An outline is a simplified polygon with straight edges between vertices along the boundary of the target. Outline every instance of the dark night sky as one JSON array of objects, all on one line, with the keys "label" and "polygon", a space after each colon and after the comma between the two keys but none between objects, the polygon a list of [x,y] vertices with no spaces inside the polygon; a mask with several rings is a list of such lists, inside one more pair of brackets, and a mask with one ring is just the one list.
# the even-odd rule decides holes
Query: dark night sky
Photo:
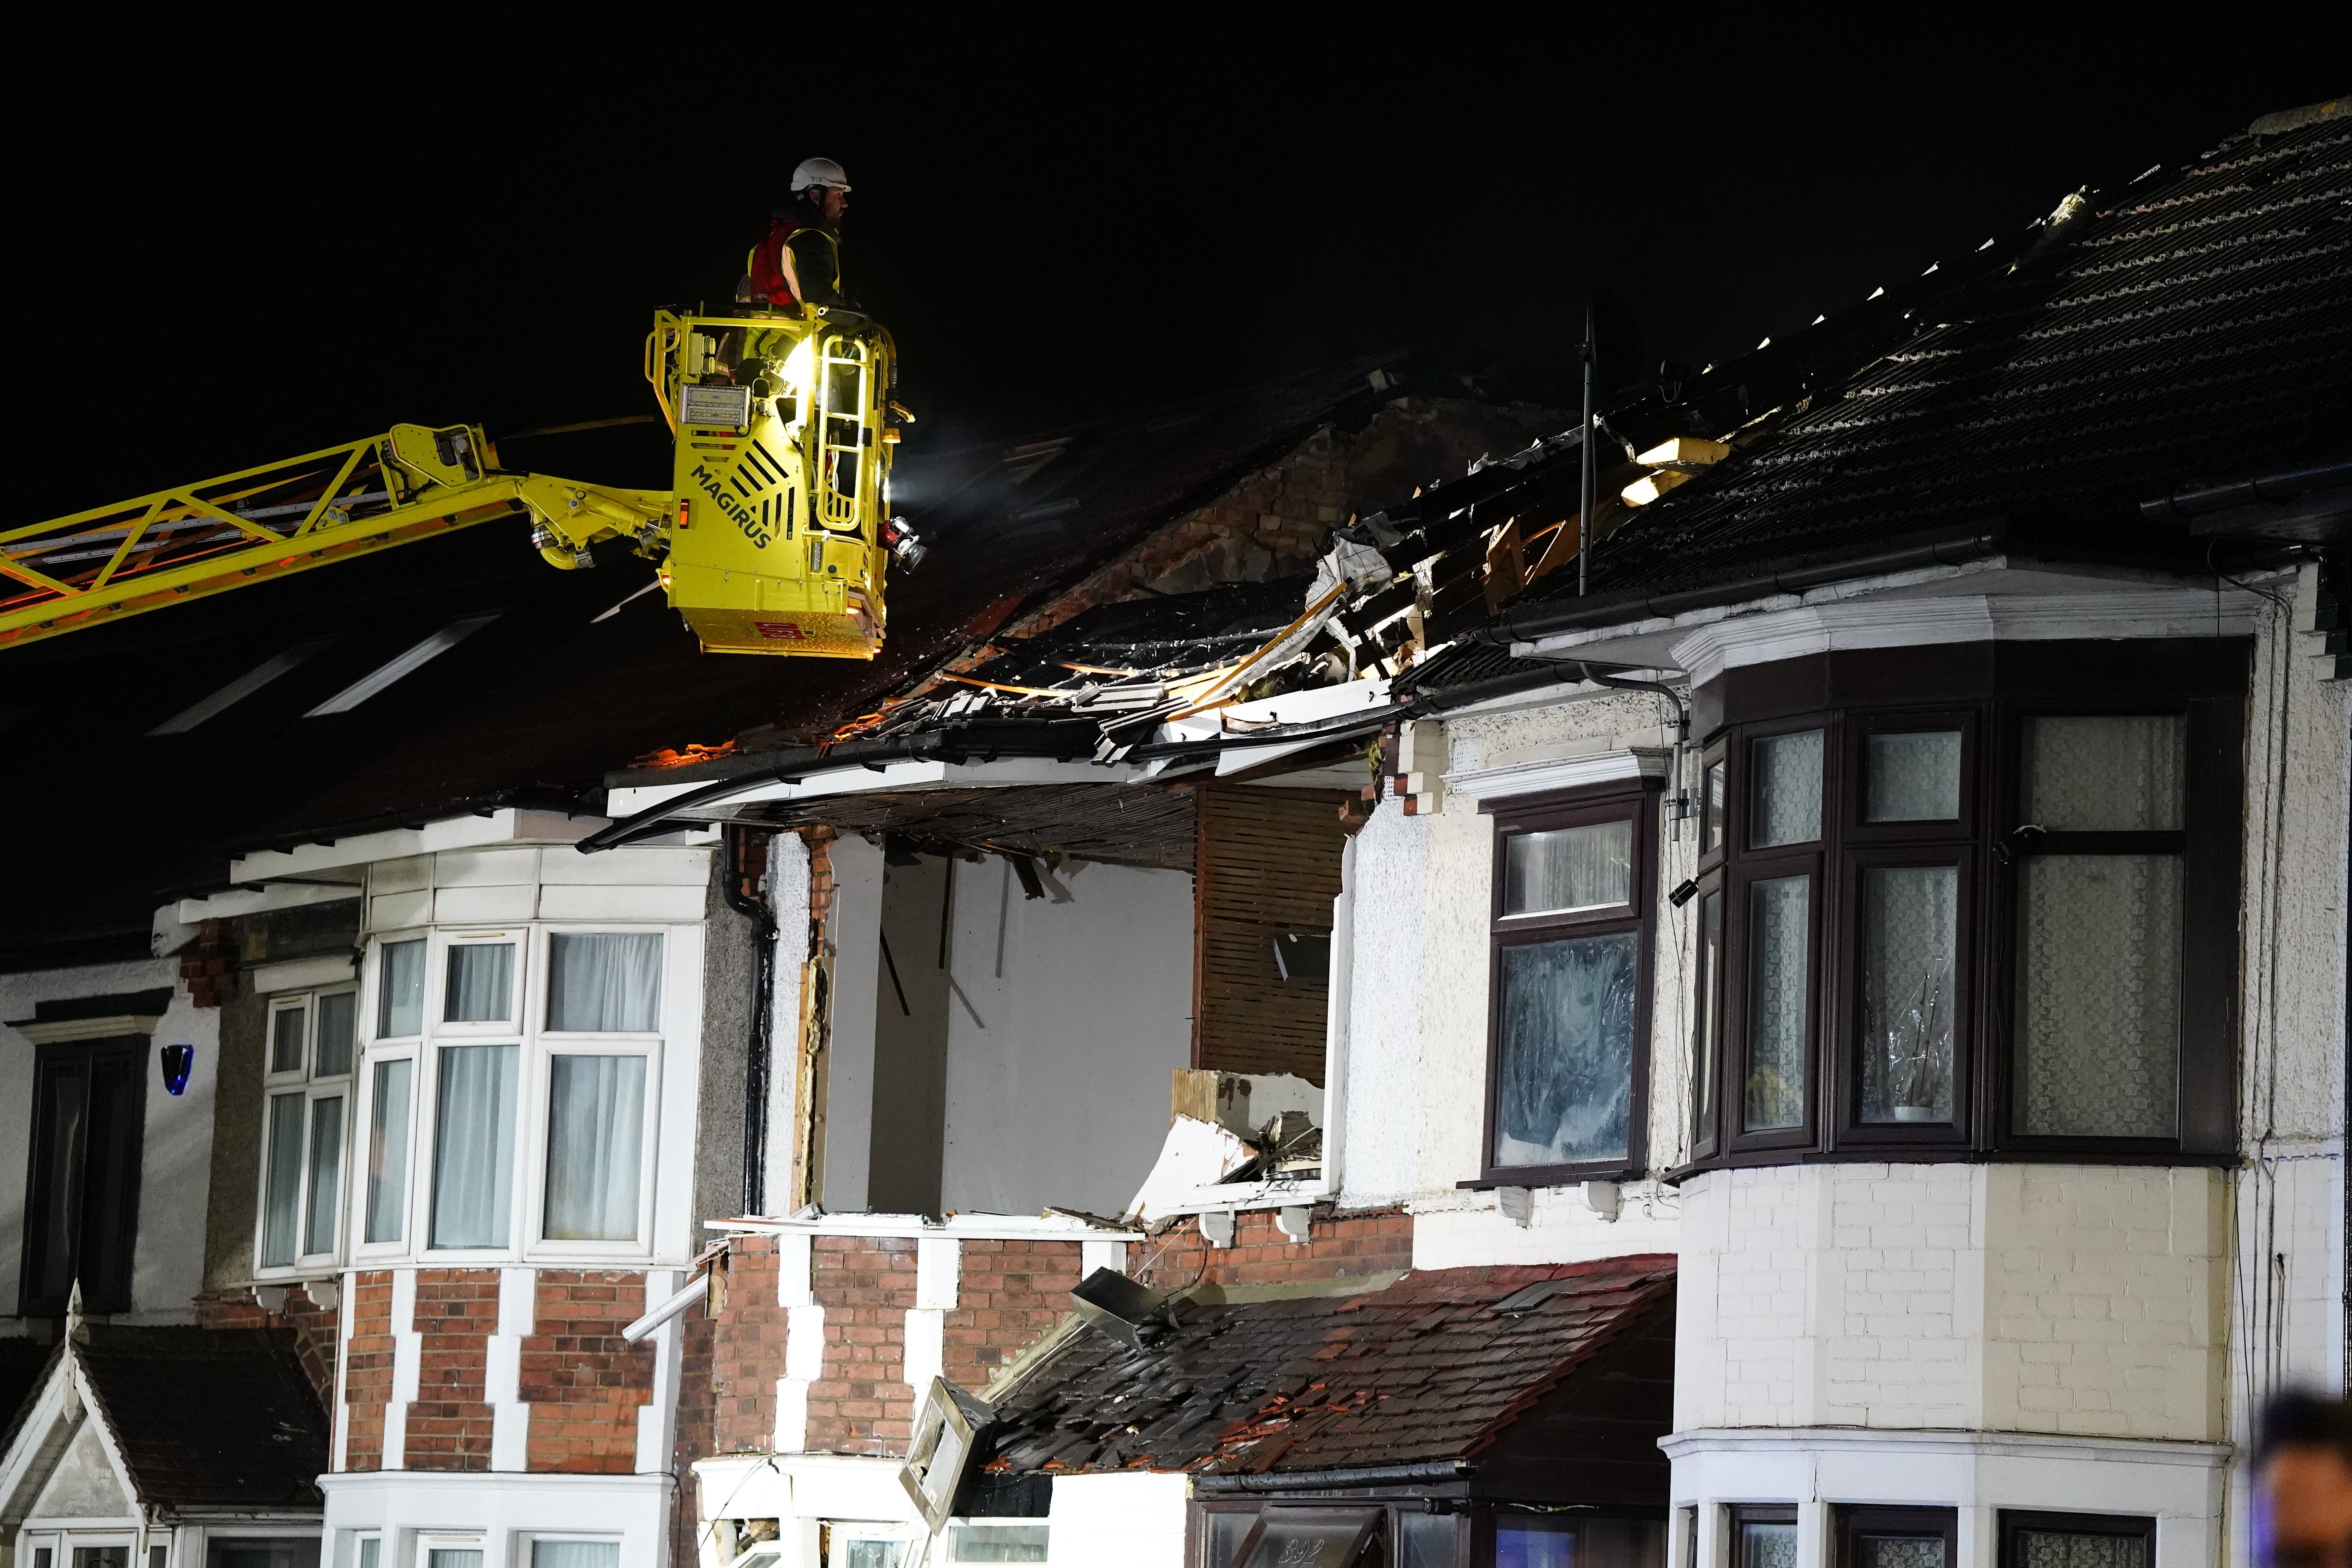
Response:
[{"label": "dark night sky", "polygon": [[[17,453],[52,479],[11,499],[14,523],[380,430],[394,420],[478,421],[500,429],[646,407],[635,366],[652,306],[727,293],[793,162],[814,151],[842,160],[856,185],[846,238],[851,285],[898,332],[919,444],[1082,417],[1402,344],[1557,388],[1588,281],[1616,288],[1642,321],[1646,360],[1720,358],[2032,220],[2081,184],[2115,186],[2153,163],[2193,155],[2257,114],[2342,91],[2341,58],[2247,5],[2220,13],[2233,38],[2140,30],[2135,40],[1939,10],[1927,31],[1898,37],[1894,7],[1850,22],[1747,8],[1717,23],[1662,11],[1603,35],[1465,8],[1328,10],[1314,32],[1280,33],[1250,10],[1186,11],[1181,27],[1132,19],[1114,42],[1093,12],[970,30],[922,26],[931,8],[856,13],[898,40],[792,47],[828,32],[804,7],[775,12],[768,42],[701,43],[613,13],[600,43],[415,17],[312,48],[200,29],[59,38],[50,89],[11,87]],[[577,475],[658,486],[666,473]]]}]

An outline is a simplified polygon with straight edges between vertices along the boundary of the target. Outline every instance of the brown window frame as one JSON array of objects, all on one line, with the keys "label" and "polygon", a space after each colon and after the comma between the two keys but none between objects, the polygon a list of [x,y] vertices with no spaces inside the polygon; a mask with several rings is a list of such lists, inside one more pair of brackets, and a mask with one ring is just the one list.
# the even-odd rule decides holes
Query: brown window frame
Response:
[{"label": "brown window frame", "polygon": [[[1698,900],[1720,889],[1724,918],[1716,1019],[1699,1016],[1689,1046],[1696,1053],[1713,1023],[1715,1107],[1694,1106],[1690,1170],[1812,1159],[2084,1160],[2131,1163],[2222,1163],[2233,1156],[2235,1050],[2231,1030],[2238,900],[2246,638],[1971,645],[1822,655],[1734,670],[1702,689],[1695,704],[1706,733],[1701,770],[1720,759],[1727,769],[1724,847],[1698,857]],[[2014,1130],[2019,866],[2035,854],[2179,852],[2184,883],[2177,1136],[2028,1136]],[[1867,1123],[1861,1121],[1861,889],[1872,867],[1955,865],[1959,872],[1954,981],[1954,1098],[1949,1123]],[[2176,713],[2187,716],[2188,773],[2180,833],[2023,835],[2022,739],[2026,719],[2043,716]],[[1804,1127],[1748,1132],[1744,1124],[1748,994],[1754,982],[1748,889],[1810,864],[1813,871]],[[1870,734],[1946,729],[1962,732],[1958,817],[1942,822],[1872,824],[1862,821]],[[1816,843],[1749,848],[1757,740],[1819,728],[1824,731],[1822,838]]]},{"label": "brown window frame", "polygon": [[1866,1533],[1884,1533],[1908,1536],[1941,1535],[1945,1555],[1945,1568],[1959,1568],[1957,1552],[1957,1507],[1905,1507],[1873,1505],[1838,1505],[1833,1510],[1832,1568],[1864,1568],[1856,1544],[1857,1537]]},{"label": "brown window frame", "polygon": [[[1457,1184],[1461,1188],[1538,1187],[1637,1175],[1646,1169],[1660,820],[1664,780],[1643,773],[1549,795],[1508,798],[1485,803],[1480,809],[1494,820],[1488,949],[1489,988],[1479,1178]],[[1502,1042],[1503,952],[1509,947],[1570,937],[1607,935],[1633,932],[1637,945],[1626,1152],[1622,1158],[1531,1166],[1500,1166],[1494,1162]],[[1522,835],[1619,820],[1631,821],[1633,851],[1628,903],[1601,910],[1513,916],[1504,914],[1510,841]]]},{"label": "brown window frame", "polygon": [[2152,1516],[2102,1515],[2003,1509],[1998,1513],[1996,1568],[2021,1568],[2015,1539],[2019,1531],[2040,1530],[2064,1533],[2137,1538],[2143,1542],[2143,1568],[2156,1568],[2158,1519]]}]

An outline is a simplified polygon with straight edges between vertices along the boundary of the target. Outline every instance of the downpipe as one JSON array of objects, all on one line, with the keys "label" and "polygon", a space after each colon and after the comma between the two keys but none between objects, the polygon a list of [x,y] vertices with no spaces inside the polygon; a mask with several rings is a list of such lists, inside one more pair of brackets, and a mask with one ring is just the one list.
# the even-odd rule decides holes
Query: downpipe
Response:
[{"label": "downpipe", "polygon": [[743,1163],[740,1213],[747,1216],[763,1213],[771,1073],[772,1058],[775,955],[779,929],[770,900],[756,890],[765,873],[773,834],[763,836],[761,872],[752,874],[747,865],[753,830],[730,822],[722,828],[728,864],[722,886],[728,906],[754,923],[755,958],[743,1104]]}]

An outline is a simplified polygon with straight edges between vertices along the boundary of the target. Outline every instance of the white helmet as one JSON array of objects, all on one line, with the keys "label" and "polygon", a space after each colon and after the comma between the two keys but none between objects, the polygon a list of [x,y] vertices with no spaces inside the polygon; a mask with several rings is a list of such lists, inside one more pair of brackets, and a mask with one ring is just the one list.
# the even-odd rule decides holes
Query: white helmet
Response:
[{"label": "white helmet", "polygon": [[814,186],[834,188],[846,192],[851,189],[845,172],[839,163],[828,158],[812,157],[802,162],[794,170],[790,189],[796,194]]}]

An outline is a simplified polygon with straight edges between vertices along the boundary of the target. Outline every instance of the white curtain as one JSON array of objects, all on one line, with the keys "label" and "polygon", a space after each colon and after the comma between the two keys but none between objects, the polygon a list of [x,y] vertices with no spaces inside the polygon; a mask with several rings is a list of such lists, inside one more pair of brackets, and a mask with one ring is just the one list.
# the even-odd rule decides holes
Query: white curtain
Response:
[{"label": "white curtain", "polygon": [[450,1022],[499,1022],[512,1017],[511,993],[514,945],[510,943],[461,943],[449,947],[444,1018]]},{"label": "white curtain", "polygon": [[424,941],[416,940],[385,944],[381,951],[379,979],[379,1016],[377,1035],[380,1039],[419,1036],[423,1028]]},{"label": "white curtain", "polygon": [[550,1240],[630,1240],[636,1237],[646,1061],[644,1057],[561,1055],[551,1058],[544,1235]]},{"label": "white curtain", "polygon": [[1752,848],[1807,842],[1822,837],[1824,731],[1816,730],[1758,740],[1754,744],[1753,817],[1748,840]]},{"label": "white curtain", "polygon": [[430,1243],[436,1247],[502,1247],[508,1244],[514,1146],[516,1075],[520,1047],[513,1045],[445,1047],[438,1051],[437,1118]]},{"label": "white curtain", "polygon": [[652,1033],[657,1026],[663,939],[659,933],[557,933],[551,937],[547,1029],[551,1031]]},{"label": "white curtain", "polygon": [[1632,823],[1619,821],[1513,836],[1508,841],[1505,914],[1513,915],[1597,908],[1627,903],[1631,895]]},{"label": "white curtain", "polygon": [[290,1265],[296,1261],[302,1167],[302,1134],[305,1097],[299,1093],[272,1096],[269,1103],[262,1263],[266,1268]]},{"label": "white curtain", "polygon": [[412,1060],[404,1058],[379,1062],[373,1069],[365,1237],[370,1243],[400,1241],[404,1232],[411,1106]]},{"label": "white curtain", "polygon": [[2161,714],[2033,718],[2027,721],[2025,735],[2028,820],[2052,831],[2163,831],[2181,828],[2186,770],[2186,724],[2184,716]]},{"label": "white curtain", "polygon": [[2183,888],[2181,858],[2168,855],[2037,856],[2025,861],[2020,886],[2018,1011],[2021,1131],[2035,1135],[2171,1137],[2177,1133]]},{"label": "white curtain", "polygon": [[303,1252],[309,1256],[334,1251],[341,1201],[340,1181],[342,1155],[344,1098],[340,1095],[312,1100],[308,1194],[304,1226]]},{"label": "white curtain", "polygon": [[617,1568],[620,1544],[615,1542],[592,1542],[538,1540],[532,1542],[530,1568]]}]

